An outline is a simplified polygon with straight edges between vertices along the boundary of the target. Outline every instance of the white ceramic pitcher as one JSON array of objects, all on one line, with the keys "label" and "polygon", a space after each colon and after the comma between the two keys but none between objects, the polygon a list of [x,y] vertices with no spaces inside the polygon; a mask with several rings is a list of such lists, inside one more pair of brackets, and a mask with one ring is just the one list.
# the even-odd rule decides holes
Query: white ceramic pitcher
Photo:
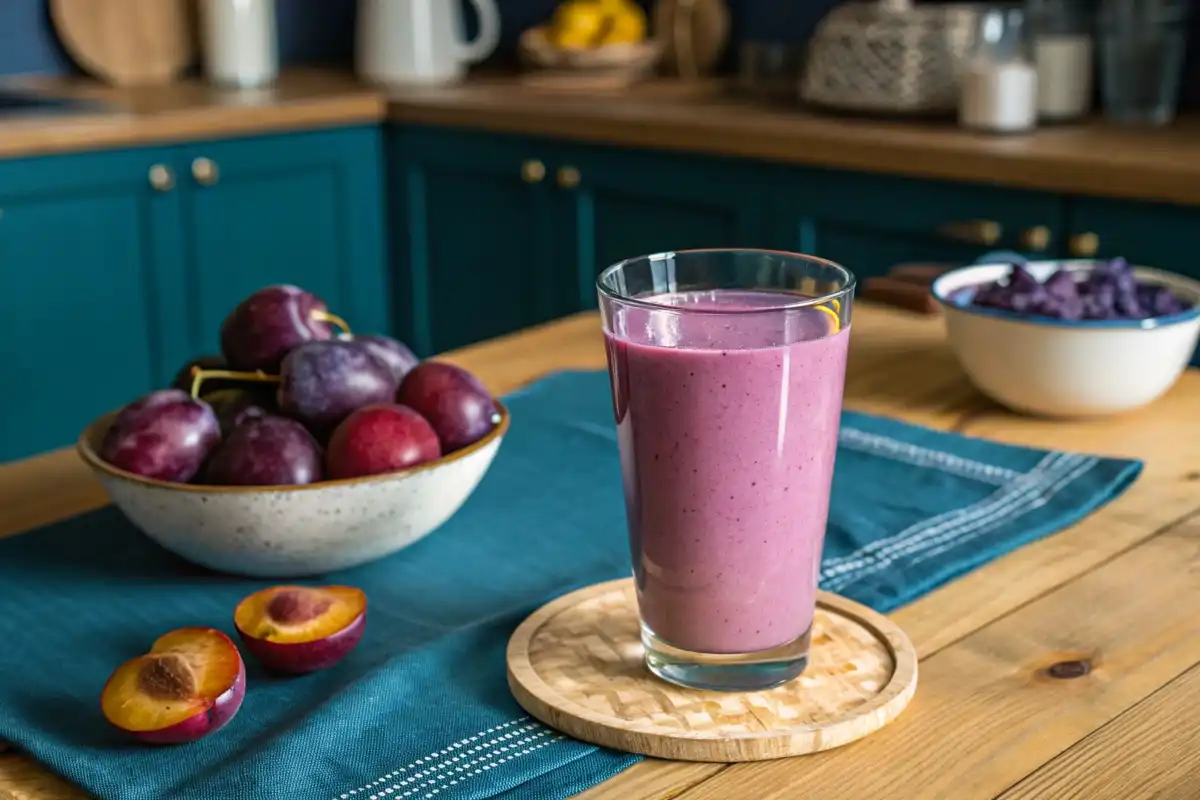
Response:
[{"label": "white ceramic pitcher", "polygon": [[479,30],[475,41],[466,43],[459,0],[359,0],[355,60],[357,74],[366,81],[384,84],[442,85],[457,82],[465,76],[468,65],[483,60],[495,50],[500,37],[500,15],[495,0],[469,0],[478,13]]}]

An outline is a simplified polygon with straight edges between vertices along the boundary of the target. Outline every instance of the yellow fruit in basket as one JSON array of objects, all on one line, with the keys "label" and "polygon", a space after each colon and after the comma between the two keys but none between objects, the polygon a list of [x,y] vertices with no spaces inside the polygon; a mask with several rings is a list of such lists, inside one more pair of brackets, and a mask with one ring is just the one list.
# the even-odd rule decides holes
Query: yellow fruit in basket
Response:
[{"label": "yellow fruit in basket", "polygon": [[606,30],[606,16],[602,5],[594,0],[568,0],[557,7],[552,19],[548,32],[548,39],[557,46],[564,49],[587,49],[599,42]]},{"label": "yellow fruit in basket", "polygon": [[602,41],[606,45],[641,43],[647,38],[647,22],[646,15],[642,8],[624,0],[614,0],[625,6],[610,16],[608,29]]}]

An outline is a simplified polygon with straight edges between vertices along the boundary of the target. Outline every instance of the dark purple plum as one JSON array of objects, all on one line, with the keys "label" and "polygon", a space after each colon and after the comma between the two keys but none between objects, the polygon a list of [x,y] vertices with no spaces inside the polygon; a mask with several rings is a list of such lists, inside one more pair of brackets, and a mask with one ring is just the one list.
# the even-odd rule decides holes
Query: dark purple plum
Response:
[{"label": "dark purple plum", "polygon": [[323,455],[321,447],[305,427],[295,420],[277,416],[266,416],[247,420],[234,429],[213,453],[204,472],[204,483],[215,485],[262,486],[303,485],[323,479]]},{"label": "dark purple plum", "polygon": [[370,404],[391,402],[397,389],[397,383],[387,365],[364,348],[350,341],[326,340],[305,343],[292,350],[281,363],[277,400],[280,411],[302,422],[319,435],[327,434],[356,409]]},{"label": "dark purple plum", "polygon": [[311,293],[292,285],[275,285],[258,290],[237,305],[222,323],[220,334],[222,351],[231,369],[249,371],[260,370],[271,373],[276,372],[287,353],[301,343],[331,339],[334,333],[330,322],[340,323],[339,319],[330,315],[324,301]]},{"label": "dark purple plum", "polygon": [[416,355],[406,345],[399,341],[390,337],[379,335],[356,336],[351,340],[362,346],[388,366],[398,384],[420,362]]},{"label": "dark purple plum", "polygon": [[272,414],[275,406],[271,392],[243,387],[224,389],[212,392],[206,392],[202,394],[203,399],[212,407],[218,419],[223,437],[227,436],[237,427],[247,420],[261,418]]},{"label": "dark purple plum", "polygon": [[178,389],[167,389],[153,392],[133,402],[120,411],[113,421],[102,442],[99,455],[106,462],[119,469],[148,478],[174,482],[187,482],[195,476],[209,455],[220,442],[221,434],[217,417],[209,405]]},{"label": "dark purple plum", "polygon": [[1139,282],[1134,268],[1122,257],[1105,262],[1097,262],[1089,269],[1058,268],[1043,282],[1039,282],[1020,264],[1013,264],[1008,275],[997,281],[977,287],[965,295],[970,303],[1024,314],[1068,320],[1137,320],[1164,316],[1188,310],[1189,305],[1166,286]]},{"label": "dark purple plum", "polygon": [[339,425],[332,434],[327,451],[327,465],[330,478],[337,479],[359,477],[397,471],[439,458],[441,454],[440,443],[430,423],[413,409],[397,404],[377,404],[358,409]]},{"label": "dark purple plum", "polygon": [[401,384],[397,396],[397,402],[412,408],[428,420],[438,436],[444,454],[460,449],[481,439],[497,425],[500,419],[498,408],[492,396],[477,378],[469,372],[457,366],[437,361],[425,361],[410,371]]},{"label": "dark purple plum", "polygon": [[[222,355],[202,355],[187,362],[176,374],[172,382],[171,387],[190,393],[192,389],[194,379],[193,368],[197,367],[202,370],[225,370],[229,368],[227,362]],[[204,382],[200,396],[223,389],[237,386],[237,382],[218,379],[213,379]]]}]

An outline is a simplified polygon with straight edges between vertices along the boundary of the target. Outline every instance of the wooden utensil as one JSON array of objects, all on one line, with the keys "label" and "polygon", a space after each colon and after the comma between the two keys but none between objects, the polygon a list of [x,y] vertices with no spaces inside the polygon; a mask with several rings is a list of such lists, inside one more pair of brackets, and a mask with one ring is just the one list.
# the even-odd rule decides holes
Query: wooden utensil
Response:
[{"label": "wooden utensil", "polygon": [[50,14],[55,28],[66,50],[84,70],[112,84],[123,87],[161,85],[174,81],[196,60],[197,52],[193,5],[187,0],[50,0]]},{"label": "wooden utensil", "polygon": [[730,32],[730,14],[724,0],[658,0],[653,11],[653,35],[664,43],[663,63],[670,74],[687,79],[696,79],[711,72],[728,44]]}]

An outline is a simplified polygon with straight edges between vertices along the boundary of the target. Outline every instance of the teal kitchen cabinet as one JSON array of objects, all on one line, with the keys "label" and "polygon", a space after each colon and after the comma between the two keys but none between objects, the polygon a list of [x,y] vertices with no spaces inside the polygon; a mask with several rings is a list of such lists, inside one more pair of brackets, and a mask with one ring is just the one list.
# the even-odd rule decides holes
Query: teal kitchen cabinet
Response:
[{"label": "teal kitchen cabinet", "polygon": [[376,333],[390,332],[390,297],[383,231],[383,168],[381,133],[373,126],[199,143],[178,149],[175,159],[183,210],[186,269],[165,277],[161,300],[170,307],[186,310],[186,329],[177,330],[169,355],[177,365],[199,352],[219,352],[219,324],[237,302],[258,288],[275,283],[293,283],[319,295],[357,331]]},{"label": "teal kitchen cabinet", "polygon": [[776,172],[772,206],[772,246],[814,253],[844,265],[860,279],[884,274],[893,264],[911,262],[970,263],[988,249],[1012,249],[1053,258],[1062,253],[1066,230],[1065,202],[1057,195],[965,184],[812,169]]},{"label": "teal kitchen cabinet", "polygon": [[183,271],[179,196],[153,189],[149,175],[169,179],[170,150],[144,150],[0,161],[0,361],[3,371],[0,395],[0,463],[71,443],[90,420],[169,380],[168,357],[163,348],[172,313],[158,302],[162,276]]},{"label": "teal kitchen cabinet", "polygon": [[673,250],[734,247],[762,247],[767,232],[762,171],[749,162],[603,147],[564,147],[553,176],[558,193],[555,205],[560,266],[576,268],[577,308],[596,307],[595,278],[602,269],[625,258]]},{"label": "teal kitchen cabinet", "polygon": [[1180,273],[1200,280],[1200,264],[1195,255],[1200,249],[1200,208],[1183,206],[1090,198],[1071,198],[1068,207],[1069,223],[1068,256],[1073,257],[1124,257],[1133,263]]},{"label": "teal kitchen cabinet", "polygon": [[218,351],[218,327],[229,310],[247,294],[269,283],[295,283],[318,293],[358,331],[392,332],[383,222],[383,162],[379,128],[360,127],[174,146],[0,161],[0,356],[5,369],[0,398],[0,462],[69,444],[89,420],[171,380],[175,371],[193,355]]},{"label": "teal kitchen cabinet", "polygon": [[388,184],[396,299],[396,322],[401,335],[419,355],[430,355],[546,321],[569,311],[560,301],[573,285],[573,265],[555,262],[554,185],[552,180],[553,146],[540,140],[432,127],[404,127],[388,133]]}]

